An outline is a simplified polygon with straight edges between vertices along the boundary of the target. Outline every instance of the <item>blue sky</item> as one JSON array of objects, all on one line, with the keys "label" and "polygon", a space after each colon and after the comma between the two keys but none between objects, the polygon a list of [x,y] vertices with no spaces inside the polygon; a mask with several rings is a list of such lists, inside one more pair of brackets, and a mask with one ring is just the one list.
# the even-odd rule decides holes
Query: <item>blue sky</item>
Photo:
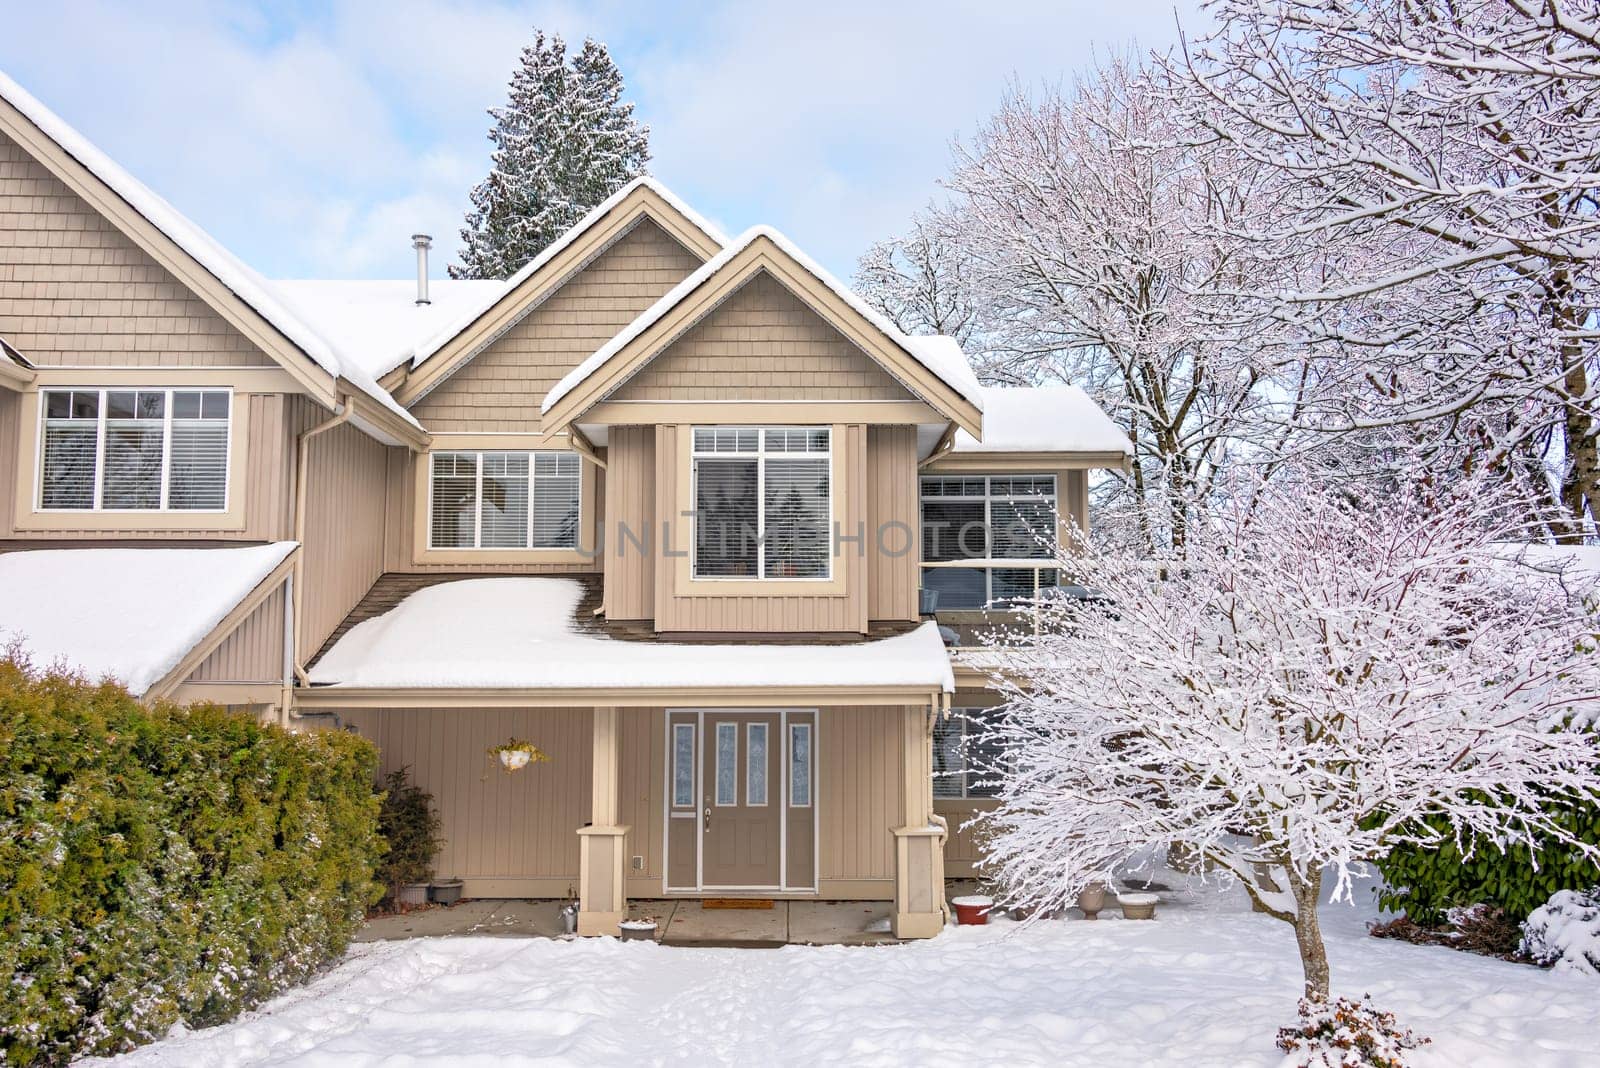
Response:
[{"label": "blue sky", "polygon": [[911,212],[936,194],[953,138],[966,137],[993,108],[1011,77],[1030,85],[1067,81],[1098,52],[1167,46],[1202,23],[1193,0],[1151,0],[881,4],[866,0],[795,3],[509,3],[427,0],[210,4],[181,0],[154,3],[67,0],[8,9],[0,66],[122,164],[268,277],[404,277],[412,265],[408,235],[424,229],[452,256],[468,190],[488,169],[485,108],[500,103],[518,51],[536,25],[579,42],[586,33],[608,43],[624,73],[639,116],[652,126],[653,173],[731,234],[757,223],[774,224],[834,271],[848,276],[861,250],[902,228]]}]

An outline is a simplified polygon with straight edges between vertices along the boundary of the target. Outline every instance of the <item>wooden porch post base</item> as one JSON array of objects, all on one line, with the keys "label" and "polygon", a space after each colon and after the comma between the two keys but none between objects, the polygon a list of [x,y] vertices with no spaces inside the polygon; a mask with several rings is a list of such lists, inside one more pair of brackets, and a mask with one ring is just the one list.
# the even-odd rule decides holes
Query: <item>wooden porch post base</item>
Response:
[{"label": "wooden porch post base", "polygon": [[892,829],[896,840],[897,872],[894,910],[891,921],[891,932],[898,938],[928,938],[939,934],[945,926],[943,859],[944,830],[934,824],[916,827],[901,827]]},{"label": "wooden porch post base", "polygon": [[629,826],[619,825],[619,737],[618,710],[613,707],[597,707],[593,714],[592,811],[593,824],[579,829],[580,853],[578,934],[587,936],[619,935],[618,923],[627,917],[626,874],[624,853]]}]

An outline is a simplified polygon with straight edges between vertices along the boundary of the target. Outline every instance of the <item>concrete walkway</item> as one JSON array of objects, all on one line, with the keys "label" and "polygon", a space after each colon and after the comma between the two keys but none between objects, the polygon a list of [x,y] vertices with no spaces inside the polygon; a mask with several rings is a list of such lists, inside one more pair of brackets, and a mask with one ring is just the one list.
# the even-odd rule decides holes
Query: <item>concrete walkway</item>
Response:
[{"label": "concrete walkway", "polygon": [[[699,900],[638,900],[630,903],[630,917],[657,919],[657,940],[669,945],[773,948],[788,944],[825,945],[872,945],[898,942],[887,930],[891,902],[773,901],[771,909],[705,909]],[[353,940],[364,942],[439,936],[560,937],[563,932],[559,913],[564,902],[553,900],[481,899],[370,920]]]}]

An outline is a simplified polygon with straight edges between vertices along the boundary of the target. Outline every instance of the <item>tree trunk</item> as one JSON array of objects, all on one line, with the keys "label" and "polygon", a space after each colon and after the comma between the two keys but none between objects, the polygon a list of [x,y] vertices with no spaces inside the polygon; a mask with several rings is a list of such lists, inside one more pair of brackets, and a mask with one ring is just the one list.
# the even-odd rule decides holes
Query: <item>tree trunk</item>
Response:
[{"label": "tree trunk", "polygon": [[1321,878],[1320,872],[1313,872],[1308,880],[1301,878],[1291,866],[1288,870],[1288,877],[1296,904],[1296,913],[1293,923],[1304,975],[1304,992],[1307,999],[1326,1002],[1329,996],[1329,967],[1317,913]]}]

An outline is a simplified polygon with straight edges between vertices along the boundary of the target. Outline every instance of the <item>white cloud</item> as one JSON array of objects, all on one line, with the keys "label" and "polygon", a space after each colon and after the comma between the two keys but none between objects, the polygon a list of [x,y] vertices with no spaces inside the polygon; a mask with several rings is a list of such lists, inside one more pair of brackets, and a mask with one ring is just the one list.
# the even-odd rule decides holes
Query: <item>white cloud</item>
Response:
[{"label": "white cloud", "polygon": [[949,138],[966,133],[994,106],[1007,78],[1056,81],[1088,61],[1092,48],[1169,42],[1174,36],[1171,0],[1126,0],[1114,6],[1049,3],[977,6],[937,0],[918,5],[737,3],[691,9],[552,1],[518,6],[433,0],[345,0],[325,12],[271,7],[221,9],[193,0],[146,11],[107,0],[32,6],[7,11],[0,65],[136,174],[266,274],[280,276],[403,276],[410,261],[409,233],[434,232],[439,270],[454,250],[467,192],[488,166],[485,108],[502,102],[506,78],[534,25],[563,32],[574,44],[587,33],[611,44],[652,134],[655,172],[731,231],[762,221],[778,225],[834,269],[847,273],[858,251],[901,227],[947,167]]}]

